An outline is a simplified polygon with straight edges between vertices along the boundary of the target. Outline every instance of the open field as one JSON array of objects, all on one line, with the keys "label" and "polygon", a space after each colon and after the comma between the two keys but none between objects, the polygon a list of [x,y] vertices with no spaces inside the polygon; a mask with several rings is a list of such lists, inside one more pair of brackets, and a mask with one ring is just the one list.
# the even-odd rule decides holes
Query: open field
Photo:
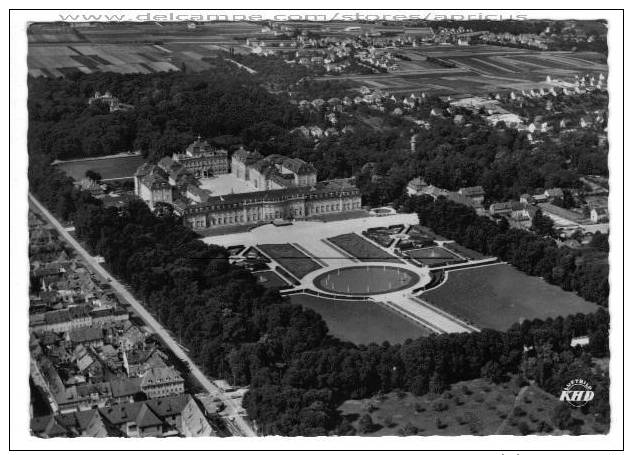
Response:
[{"label": "open field", "polygon": [[354,257],[363,262],[372,262],[376,261],[401,263],[402,261],[354,233],[350,233],[328,238],[328,240]]},{"label": "open field", "polygon": [[443,310],[479,327],[505,330],[523,319],[544,319],[578,313],[589,313],[596,310],[597,306],[584,300],[578,296],[547,283],[541,278],[528,276],[507,264],[498,264],[488,266],[448,272],[447,282],[421,295],[422,299]]},{"label": "open field", "polygon": [[76,181],[83,179],[86,171],[91,170],[100,174],[104,180],[113,179],[117,179],[132,178],[135,172],[138,168],[145,160],[141,155],[131,154],[126,154],[90,159],[86,159],[63,161],[57,162],[55,165]]},{"label": "open field", "polygon": [[[366,435],[371,436],[399,435],[407,424],[412,432],[420,436],[441,435],[445,436],[466,435],[489,435],[496,434],[513,435],[532,434],[560,434],[560,430],[554,430],[551,420],[552,411],[559,402],[557,397],[551,395],[534,385],[520,387],[513,381],[496,385],[484,379],[476,379],[455,384],[441,395],[431,394],[417,397],[409,393],[400,394],[393,393],[362,400],[348,400],[338,408],[357,430],[360,416],[369,413],[377,430]],[[572,408],[572,417],[582,422],[582,434],[605,433],[609,428],[597,423],[592,415],[585,415],[578,409]]]},{"label": "open field", "polygon": [[287,243],[285,244],[258,244],[257,248],[270,257],[275,260],[283,267],[299,279],[311,272],[322,267],[306,255],[293,246]]},{"label": "open field", "polygon": [[341,339],[359,344],[380,343],[387,340],[391,343],[401,343],[408,339],[413,339],[428,335],[432,332],[408,320],[374,302],[339,300],[326,299],[304,294],[296,294],[289,297],[292,302],[311,309],[320,314],[328,326],[330,333]]}]

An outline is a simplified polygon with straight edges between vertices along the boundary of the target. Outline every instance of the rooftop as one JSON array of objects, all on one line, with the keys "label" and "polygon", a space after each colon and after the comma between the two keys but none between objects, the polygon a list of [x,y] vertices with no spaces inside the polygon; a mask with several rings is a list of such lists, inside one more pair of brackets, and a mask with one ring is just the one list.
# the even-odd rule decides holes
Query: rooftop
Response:
[{"label": "rooftop", "polygon": [[192,213],[198,208],[207,207],[225,206],[247,202],[253,203],[255,202],[280,200],[307,197],[305,196],[316,197],[323,196],[332,193],[336,193],[347,192],[356,194],[360,191],[347,179],[336,179],[334,180],[323,181],[310,186],[294,187],[262,191],[258,191],[240,194],[227,194],[223,196],[210,197],[206,203],[187,208],[186,211]]},{"label": "rooftop", "polygon": [[142,387],[152,386],[176,382],[183,382],[184,380],[178,371],[173,367],[155,367],[149,369],[143,374],[141,384]]},{"label": "rooftop", "polygon": [[81,343],[95,341],[103,339],[103,330],[99,327],[82,327],[80,328],[74,329],[69,332],[69,338],[72,343]]}]

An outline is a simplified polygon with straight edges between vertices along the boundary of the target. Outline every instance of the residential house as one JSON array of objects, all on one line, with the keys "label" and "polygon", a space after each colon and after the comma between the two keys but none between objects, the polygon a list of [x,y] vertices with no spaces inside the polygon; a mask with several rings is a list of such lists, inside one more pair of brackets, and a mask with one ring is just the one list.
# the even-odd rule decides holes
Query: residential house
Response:
[{"label": "residential house", "polygon": [[97,360],[96,355],[91,349],[87,348],[81,344],[78,344],[73,351],[73,358],[79,372],[83,375],[90,378],[95,381],[102,381],[105,377],[105,373],[102,364]]},{"label": "residential house", "polygon": [[596,207],[591,210],[590,214],[590,218],[593,223],[600,223],[607,222],[609,219],[608,209],[605,207]]},{"label": "residential house", "polygon": [[485,198],[485,192],[482,186],[474,186],[472,187],[468,187],[460,188],[458,191],[459,194],[468,198],[479,204],[482,204]]},{"label": "residential house", "polygon": [[453,202],[473,208],[480,216],[485,212],[481,203],[478,199],[475,199],[465,196],[458,192],[446,192],[442,195]]},{"label": "residential house", "polygon": [[40,333],[45,331],[58,332],[56,333],[66,332],[73,329],[90,326],[92,325],[92,318],[90,314],[90,306],[85,305],[71,307],[64,309],[51,311],[30,316],[30,329],[36,333]]},{"label": "residential house", "polygon": [[523,204],[517,201],[507,201],[509,202],[494,203],[490,205],[489,210],[490,215],[510,215],[516,211],[523,210],[524,206]]},{"label": "residential house", "polygon": [[112,397],[112,391],[108,382],[102,382],[100,383],[89,383],[71,386],[61,391],[55,396],[55,400],[59,408],[61,413],[68,413],[77,411],[88,410],[98,407],[103,407],[109,404]]},{"label": "residential house", "polygon": [[79,344],[86,346],[95,347],[103,346],[104,342],[103,337],[104,339],[103,329],[100,327],[94,327],[83,327],[71,330],[66,335],[66,339],[70,342],[72,346]]},{"label": "residential house", "polygon": [[512,208],[512,212],[510,214],[511,219],[527,228],[531,228],[533,220],[538,210],[536,206],[524,203],[520,203],[520,205],[513,204]]},{"label": "residential house", "polygon": [[579,346],[585,346],[589,344],[590,340],[589,336],[580,336],[576,337],[573,337],[570,342],[570,346],[572,347]]},{"label": "residential house", "polygon": [[52,415],[41,417],[35,417],[31,419],[30,426],[32,434],[37,437],[43,438],[66,437],[70,436],[70,432],[57,420],[61,417]]},{"label": "residential house", "polygon": [[102,417],[122,434],[127,437],[162,437],[164,432],[163,422],[152,410],[146,402],[138,402],[113,405],[106,408],[101,411]]},{"label": "residential house", "polygon": [[179,395],[184,393],[184,380],[178,371],[173,367],[158,367],[148,369],[142,376],[141,387],[142,391],[150,398],[155,398],[164,397],[172,395]]},{"label": "residential house", "polygon": [[167,366],[165,361],[166,355],[157,349],[152,349],[148,350],[134,350],[124,353],[124,366],[129,377],[138,376],[142,376],[148,370],[155,368],[162,368]]},{"label": "residential house", "polygon": [[588,128],[592,126],[593,126],[594,123],[592,118],[588,116],[582,116],[580,120],[580,127],[583,128]]},{"label": "residential house", "polygon": [[110,385],[112,393],[112,396],[115,402],[121,404],[134,402],[134,397],[142,392],[141,386],[142,378],[138,377],[133,378],[118,378],[110,381]]},{"label": "residential house", "polygon": [[57,417],[58,423],[65,428],[71,436],[94,437],[105,437],[109,434],[108,429],[101,415],[97,409],[89,409],[91,410],[80,411],[68,414],[63,414]]},{"label": "residential house", "polygon": [[561,198],[565,195],[564,194],[561,188],[552,188],[544,190],[544,194],[550,199]]},{"label": "residential house", "polygon": [[318,138],[322,137],[324,132],[323,133],[323,129],[318,126],[314,125],[316,126],[311,126],[309,127],[310,133],[313,137]]},{"label": "residential house", "polygon": [[145,332],[136,325],[131,325],[123,331],[123,332],[118,338],[119,347],[124,351],[128,351],[132,349],[141,347],[144,343],[146,336]]},{"label": "residential house", "polygon": [[161,398],[148,401],[148,404],[155,414],[164,421],[166,425],[177,430],[180,435],[187,437],[193,437],[212,436],[214,432],[200,408],[191,395],[185,394],[177,396]]},{"label": "residential house", "polygon": [[428,185],[422,177],[416,177],[410,181],[407,185],[407,194],[411,196],[415,195],[419,195]]},{"label": "residential house", "polygon": [[548,198],[548,196],[544,194],[534,194],[536,195],[532,195],[533,203],[538,204],[542,203],[547,202]]},{"label": "residential house", "polygon": [[531,133],[539,132],[540,133],[546,133],[548,130],[548,126],[547,122],[543,122],[533,121],[528,127],[528,131]]},{"label": "residential house", "polygon": [[157,437],[175,435],[179,435],[187,437],[194,437],[213,436],[214,432],[203,413],[191,395],[185,394],[178,396],[153,399],[142,402],[119,404],[98,410],[103,419],[123,435],[129,437],[143,437],[150,436]]},{"label": "residential house", "polygon": [[96,326],[106,326],[120,324],[124,322],[129,320],[129,312],[125,309],[121,307],[114,308],[110,307],[111,308],[102,308],[93,310],[90,314],[92,318],[92,324]]}]

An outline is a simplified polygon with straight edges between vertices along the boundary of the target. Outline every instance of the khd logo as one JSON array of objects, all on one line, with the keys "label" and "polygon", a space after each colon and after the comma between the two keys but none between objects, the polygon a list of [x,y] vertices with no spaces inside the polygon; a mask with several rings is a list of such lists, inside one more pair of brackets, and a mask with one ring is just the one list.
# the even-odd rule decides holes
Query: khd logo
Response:
[{"label": "khd logo", "polygon": [[568,402],[571,405],[575,407],[581,407],[585,405],[594,398],[594,392],[588,382],[582,379],[574,379],[567,384],[561,393],[559,400]]}]

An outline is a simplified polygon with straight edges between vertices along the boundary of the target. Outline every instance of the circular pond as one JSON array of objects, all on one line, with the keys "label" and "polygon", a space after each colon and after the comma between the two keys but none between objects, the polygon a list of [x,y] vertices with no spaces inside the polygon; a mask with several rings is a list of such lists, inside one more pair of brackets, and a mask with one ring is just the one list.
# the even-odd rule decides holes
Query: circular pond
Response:
[{"label": "circular pond", "polygon": [[420,279],[418,275],[408,270],[398,267],[386,266],[356,266],[337,269],[321,274],[314,279],[314,285],[322,291],[340,294],[357,295],[369,295],[393,292],[407,288],[416,284]]}]

